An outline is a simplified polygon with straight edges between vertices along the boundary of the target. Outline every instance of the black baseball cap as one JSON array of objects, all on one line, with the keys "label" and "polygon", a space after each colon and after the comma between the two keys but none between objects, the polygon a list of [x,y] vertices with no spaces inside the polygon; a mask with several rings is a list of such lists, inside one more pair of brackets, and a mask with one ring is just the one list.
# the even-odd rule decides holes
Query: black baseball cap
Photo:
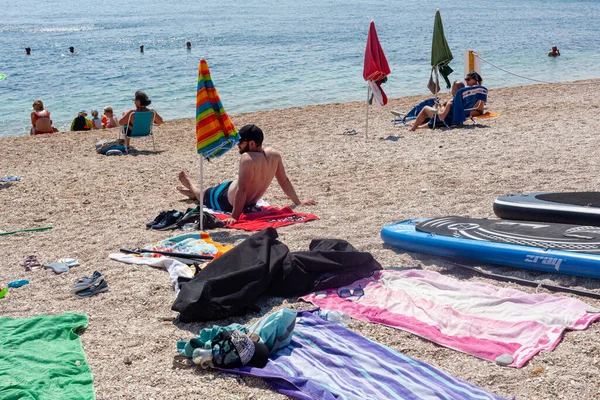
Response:
[{"label": "black baseball cap", "polygon": [[253,124],[243,126],[238,132],[240,141],[254,141],[257,145],[261,145],[263,141],[264,137],[263,131],[257,126]]}]

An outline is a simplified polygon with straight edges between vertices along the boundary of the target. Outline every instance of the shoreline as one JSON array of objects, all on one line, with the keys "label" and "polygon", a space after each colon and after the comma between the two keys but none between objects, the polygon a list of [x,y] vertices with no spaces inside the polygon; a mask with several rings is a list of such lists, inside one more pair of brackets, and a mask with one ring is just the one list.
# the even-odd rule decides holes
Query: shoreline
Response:
[{"label": "shoreline", "polygon": [[[212,370],[185,370],[171,369],[176,340],[193,338],[202,328],[233,323],[246,324],[280,308],[311,309],[294,298],[264,297],[257,302],[261,312],[204,323],[181,324],[170,309],[174,297],[167,272],[152,267],[121,264],[106,257],[122,247],[134,248],[183,233],[148,231],[144,225],[163,210],[184,210],[192,205],[175,190],[179,170],[186,169],[194,179],[199,179],[193,118],[165,122],[155,129],[157,153],[152,155],[152,142],[141,138],[133,141],[137,154],[107,157],[95,153],[94,144],[101,139],[115,138],[117,129],[80,133],[1,138],[0,175],[19,175],[22,180],[0,188],[0,231],[53,225],[49,231],[0,236],[4,254],[0,272],[3,282],[27,278],[31,284],[11,291],[0,301],[3,317],[21,317],[68,312],[85,313],[89,318],[89,327],[80,337],[94,377],[94,389],[98,399],[127,398],[187,399],[191,397],[285,399],[256,378],[238,378]],[[600,110],[599,85],[536,85],[490,89],[487,109],[501,116],[452,129],[420,130],[393,127],[390,110],[407,111],[424,97],[420,95],[392,98],[387,106],[369,107],[369,138],[364,139],[365,100],[229,115],[238,129],[251,122],[265,131],[265,144],[281,151],[286,171],[300,197],[314,198],[319,204],[298,209],[318,215],[320,220],[278,229],[279,239],[293,251],[307,250],[312,238],[344,238],[360,251],[368,251],[385,267],[415,267],[442,272],[455,279],[482,282],[532,293],[549,291],[485,279],[452,267],[451,260],[400,250],[384,245],[379,236],[382,225],[405,219],[456,215],[493,219],[493,201],[500,195],[530,191],[600,191],[597,126],[592,119],[574,117],[582,109]],[[594,323],[587,330],[566,332],[555,350],[537,353],[522,369],[505,368],[435,344],[417,336],[384,326],[352,320],[349,329],[501,396],[528,399],[595,399],[600,392],[595,378],[600,375],[600,323]],[[600,293],[600,280],[545,273],[521,269],[474,264],[485,271],[582,289]],[[204,165],[204,186],[213,185],[235,177],[240,155],[232,151]],[[95,271],[103,272],[110,291],[87,299],[76,298],[68,292],[78,277],[91,275]],[[59,276],[48,270],[26,272],[19,264],[32,253],[44,264],[65,257],[79,258],[81,266]],[[263,198],[274,206],[285,206],[290,202],[274,182]],[[249,235],[245,231],[211,230],[222,243],[237,243]],[[561,294],[577,298],[598,309],[600,300]],[[356,128],[358,135],[344,137],[343,132]]]},{"label": "shoreline", "polygon": [[[248,114],[266,112],[272,112],[290,109],[302,108],[314,106],[323,106],[341,104],[360,102],[366,102],[363,100],[353,100],[348,101],[325,103],[320,103],[303,105],[281,108],[271,108],[252,111],[248,111],[234,114],[228,114],[231,116],[242,116]],[[492,88],[488,88],[491,94],[492,93],[497,90],[513,88],[523,88],[540,85],[560,85],[558,86],[588,82],[598,82],[600,85],[600,77],[595,78],[581,79],[580,80],[550,83],[532,83],[527,85],[505,86]],[[397,100],[419,98],[421,98],[414,103],[416,104],[421,101],[432,96],[431,93],[425,91],[421,94],[411,94],[399,97],[388,98],[391,100]],[[17,137],[29,136],[28,129],[22,134],[18,134],[14,133],[6,136],[1,136],[2,132],[0,132],[0,139],[4,139],[8,138]],[[183,117],[165,120],[165,122],[176,122],[191,119],[192,121],[195,117]],[[441,97],[450,92],[450,89],[441,91]],[[62,125],[67,127],[71,122],[67,122]],[[72,131],[61,131],[58,133],[66,133]],[[61,124],[55,124],[57,127]],[[386,89],[384,84],[384,90]]]}]

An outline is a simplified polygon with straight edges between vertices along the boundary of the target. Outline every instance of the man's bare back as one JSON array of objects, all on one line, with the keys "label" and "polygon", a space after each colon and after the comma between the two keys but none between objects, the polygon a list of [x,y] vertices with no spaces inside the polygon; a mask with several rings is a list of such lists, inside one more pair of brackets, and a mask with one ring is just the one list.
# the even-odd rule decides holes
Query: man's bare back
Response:
[{"label": "man's bare back", "polygon": [[[284,192],[296,205],[313,205],[317,203],[313,200],[300,200],[297,195],[285,171],[280,153],[271,148],[262,149],[262,131],[254,125],[246,125],[240,131],[240,140],[238,148],[241,155],[237,180],[232,181],[227,190],[227,199],[232,208],[232,220],[237,220],[246,206],[254,205],[262,197],[275,177]],[[197,186],[193,184],[185,172],[181,170],[179,178],[183,186],[176,186],[179,192],[193,199],[201,200],[200,192]],[[206,201],[204,194],[214,188],[206,188],[202,197]]]},{"label": "man's bare back", "polygon": [[244,206],[256,204],[262,197],[269,187],[278,170],[279,166],[283,168],[281,161],[281,156],[278,152],[271,148],[266,148],[261,151],[252,152],[250,151],[242,154],[239,167],[238,179],[234,180],[231,185],[228,192],[228,199],[231,204],[235,206],[235,199],[240,187],[245,187],[245,197]]}]

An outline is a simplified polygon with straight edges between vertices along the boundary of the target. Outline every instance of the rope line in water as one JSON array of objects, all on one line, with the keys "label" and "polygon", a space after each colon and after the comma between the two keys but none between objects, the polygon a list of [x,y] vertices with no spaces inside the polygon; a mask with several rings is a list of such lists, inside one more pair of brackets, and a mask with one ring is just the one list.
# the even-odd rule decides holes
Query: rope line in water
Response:
[{"label": "rope line in water", "polygon": [[509,71],[498,66],[482,58],[481,56],[474,54],[474,56],[496,68],[502,71],[515,76],[528,80],[541,83],[559,85],[577,85],[600,84],[600,82],[578,82],[564,83],[544,81],[526,77]]}]

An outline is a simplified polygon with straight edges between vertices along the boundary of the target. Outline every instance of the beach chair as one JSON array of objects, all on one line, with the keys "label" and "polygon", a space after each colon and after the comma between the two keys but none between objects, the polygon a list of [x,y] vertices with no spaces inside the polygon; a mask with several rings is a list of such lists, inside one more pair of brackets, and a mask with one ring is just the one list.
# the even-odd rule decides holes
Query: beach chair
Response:
[{"label": "beach chair", "polygon": [[409,112],[405,114],[397,111],[391,110],[390,113],[396,117],[393,121],[394,125],[405,124],[409,121],[416,119],[418,115],[423,108],[427,106],[431,107],[435,106],[439,98],[430,98],[421,102],[412,108]]},{"label": "beach chair", "polygon": [[[395,127],[400,124],[406,124],[410,121],[416,119],[418,115],[421,111],[426,106],[439,108],[439,104],[440,98],[436,97],[434,98],[430,98],[423,101],[412,108],[408,113],[404,114],[395,110],[389,111],[396,117],[393,121]],[[440,120],[436,117],[428,121],[429,125],[433,130],[437,126],[443,125],[449,128],[449,123],[453,115],[449,115],[445,120]]]},{"label": "beach chair", "polygon": [[148,137],[149,136],[152,138],[153,150],[156,151],[153,130],[155,115],[155,111],[137,111],[131,114],[126,124],[121,127],[119,138],[123,137],[124,140],[127,135],[127,129],[130,125],[131,116],[134,115],[134,122],[133,127],[130,128],[129,133],[129,137],[132,138]]}]

